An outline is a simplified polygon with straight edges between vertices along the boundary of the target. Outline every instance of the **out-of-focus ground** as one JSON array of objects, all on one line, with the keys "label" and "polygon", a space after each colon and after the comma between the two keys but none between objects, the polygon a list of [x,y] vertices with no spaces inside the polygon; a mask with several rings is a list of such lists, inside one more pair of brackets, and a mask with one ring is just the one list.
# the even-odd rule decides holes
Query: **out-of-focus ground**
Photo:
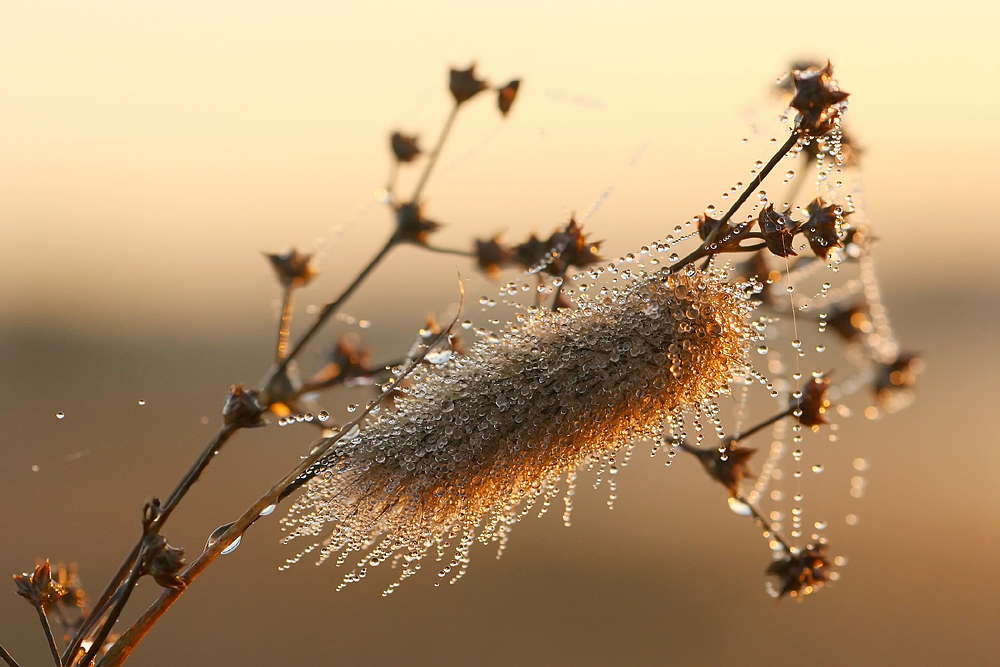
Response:
[{"label": "out-of-focus ground", "polygon": [[[641,447],[620,476],[615,510],[607,511],[607,489],[578,491],[572,529],[562,528],[557,512],[520,523],[502,560],[477,544],[468,576],[455,586],[432,587],[433,572],[423,572],[386,600],[379,597],[387,572],[334,594],[343,571],[306,562],[280,574],[275,569],[295,548],[280,545],[277,515],[256,525],[236,552],[217,561],[156,627],[132,659],[136,665],[644,664],[989,665],[1000,647],[1000,511],[994,387],[1000,368],[1000,294],[996,256],[1000,219],[991,203],[998,139],[988,126],[1000,99],[990,28],[998,20],[975,4],[954,3],[949,14],[913,3],[903,13],[862,3],[784,13],[726,8],[671,10],[646,5],[510,4],[500,11],[442,5],[365,9],[177,4],[161,11],[111,3],[101,8],[0,8],[0,203],[0,575],[28,570],[38,557],[79,562],[86,588],[96,594],[135,538],[143,499],[166,494],[213,432],[229,384],[258,382],[271,355],[276,287],[259,253],[294,245],[321,252],[323,277],[298,300],[303,308],[335,292],[389,233],[387,214],[371,197],[389,170],[385,136],[394,128],[420,132],[428,148],[446,111],[444,68],[475,59],[494,83],[519,74],[526,81],[509,119],[501,122],[485,98],[464,111],[427,191],[427,215],[448,224],[435,241],[455,248],[502,230],[514,242],[602,203],[585,224],[614,257],[671,232],[766,158],[775,107],[768,86],[793,56],[830,56],[851,99],[849,125],[864,148],[863,206],[881,238],[876,250],[885,302],[903,347],[922,351],[927,363],[914,407],[879,422],[843,419],[837,444],[822,444],[827,471],[814,479],[805,509],[828,516],[833,552],[848,557],[841,582],[802,603],[774,604],[762,587],[769,556],[757,530],[725,508],[725,493],[683,456],[668,470]],[[194,558],[212,529],[231,520],[303,454],[313,434],[303,426],[239,434],[170,521],[166,535]],[[396,356],[428,311],[442,313],[456,301],[455,268],[469,279],[469,301],[494,289],[465,261],[402,248],[361,289],[347,310],[374,323],[366,334],[380,359]],[[0,642],[27,665],[48,659],[31,608],[0,584]],[[848,494],[853,457],[870,461],[868,494],[859,501]],[[131,608],[136,613],[157,591],[144,581]],[[336,415],[351,398],[332,394],[324,403]]]}]

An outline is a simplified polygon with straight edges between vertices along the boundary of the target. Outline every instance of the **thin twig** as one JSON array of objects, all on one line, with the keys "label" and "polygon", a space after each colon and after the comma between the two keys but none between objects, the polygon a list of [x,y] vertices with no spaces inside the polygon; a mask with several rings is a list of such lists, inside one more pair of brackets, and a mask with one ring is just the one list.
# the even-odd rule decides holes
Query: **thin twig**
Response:
[{"label": "thin twig", "polygon": [[10,667],[21,667],[19,664],[1,644],[0,646],[0,658]]},{"label": "thin twig", "polygon": [[387,180],[387,184],[385,188],[386,192],[387,201],[391,204],[394,198],[394,190],[399,170],[399,165],[400,163],[398,159],[393,159],[391,162],[389,176]]},{"label": "thin twig", "polygon": [[35,603],[34,605],[38,614],[40,621],[56,666],[62,667],[63,663],[47,617],[41,603]]},{"label": "thin twig", "polygon": [[337,312],[342,305],[353,293],[369,274],[398,242],[394,233],[385,244],[373,258],[362,270],[350,285],[334,300],[325,305],[314,323],[306,332],[292,347],[287,356],[278,362],[262,386],[268,386],[271,379],[286,371],[289,363],[299,355],[306,345],[315,335],[332,315]]},{"label": "thin twig", "polygon": [[452,108],[446,120],[435,147],[429,157],[411,198],[411,202],[416,203],[438,159],[446,139],[452,127],[460,106],[457,101]]},{"label": "thin twig", "polygon": [[434,246],[427,244],[420,244],[425,249],[437,253],[454,255],[468,257],[476,257],[476,253],[471,251]]},{"label": "thin twig", "polygon": [[377,376],[388,373],[390,369],[406,362],[402,361],[394,361],[383,364],[378,368],[361,373],[353,374],[339,374],[329,379],[311,384],[307,382],[299,389],[294,392],[291,398],[298,398],[306,394],[341,385],[349,386],[374,384]]},{"label": "thin twig", "polygon": [[[231,436],[239,429],[235,426],[223,425],[185,475],[160,509],[150,527],[151,532],[158,533],[172,512]],[[63,655],[63,659],[67,665],[79,649],[83,640],[88,636],[103,614],[108,602],[116,593],[127,578],[137,562],[145,536],[145,532],[133,547],[115,575],[109,582],[90,613],[75,634]]]},{"label": "thin twig", "polygon": [[801,407],[798,401],[785,410],[757,424],[734,437],[733,442],[738,442],[751,436],[766,427],[771,425],[784,418],[793,414],[793,412]]},{"label": "thin twig", "polygon": [[99,663],[99,667],[119,667],[158,620],[172,605],[202,571],[206,568],[238,537],[242,536],[261,516],[261,511],[280,502],[289,495],[286,490],[301,485],[314,467],[342,437],[364,420],[374,407],[396,390],[397,383],[419,366],[428,352],[448,336],[456,323],[461,312],[461,306],[453,321],[428,343],[422,352],[411,360],[407,368],[401,373],[397,382],[388,387],[355,418],[343,426],[337,434],[328,438],[245,511],[219,538],[208,546],[202,554],[178,576],[186,584],[183,589],[171,588],[165,589],[158,598],[119,638]]},{"label": "thin twig", "polygon": [[[89,667],[102,647],[124,608],[138,580],[142,575],[142,561],[145,550],[142,550],[128,577],[123,585],[118,599],[86,654],[79,663],[79,667]],[[147,533],[146,538],[153,533]]]},{"label": "thin twig", "polygon": [[294,287],[290,284],[285,287],[282,302],[282,311],[279,320],[275,361],[279,363],[287,354],[288,341],[293,310],[294,296]]},{"label": "thin twig", "polygon": [[786,540],[781,535],[778,531],[774,530],[772,525],[759,511],[755,506],[749,503],[742,495],[738,494],[733,497],[748,507],[756,521],[776,540],[782,545],[785,551],[790,553],[790,547]]},{"label": "thin twig", "polygon": [[800,138],[800,134],[797,130],[792,132],[788,138],[743,191],[723,217],[714,231],[702,244],[679,262],[670,268],[670,272],[675,272],[710,252],[711,247],[728,228],[728,222],[786,154],[796,145]]}]

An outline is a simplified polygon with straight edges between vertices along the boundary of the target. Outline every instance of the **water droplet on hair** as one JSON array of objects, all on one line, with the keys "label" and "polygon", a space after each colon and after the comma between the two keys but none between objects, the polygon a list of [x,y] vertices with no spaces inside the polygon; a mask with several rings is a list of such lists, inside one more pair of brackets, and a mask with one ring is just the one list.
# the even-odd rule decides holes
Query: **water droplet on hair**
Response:
[{"label": "water droplet on hair", "polygon": [[323,410],[318,413],[318,417],[319,421],[323,422],[327,421],[330,417],[329,413],[327,411]]}]

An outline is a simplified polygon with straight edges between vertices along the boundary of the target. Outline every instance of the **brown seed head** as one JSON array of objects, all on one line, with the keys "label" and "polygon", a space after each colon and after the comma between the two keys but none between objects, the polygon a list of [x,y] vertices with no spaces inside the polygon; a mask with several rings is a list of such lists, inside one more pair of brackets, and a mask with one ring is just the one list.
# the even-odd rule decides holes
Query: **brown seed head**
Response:
[{"label": "brown seed head", "polygon": [[463,70],[455,69],[450,69],[449,84],[449,88],[451,93],[457,104],[461,104],[489,87],[486,81],[477,79],[475,75],[475,64],[471,64],[468,69]]},{"label": "brown seed head", "polygon": [[271,263],[279,282],[285,287],[297,288],[304,286],[313,280],[317,274],[312,264],[312,255],[302,254],[295,248],[283,254],[265,254]]},{"label": "brown seed head", "polygon": [[758,222],[767,247],[773,254],[783,257],[793,256],[797,254],[792,249],[792,241],[797,230],[797,224],[786,211],[782,212],[775,211],[773,205],[769,205],[758,215]]},{"label": "brown seed head", "polygon": [[873,384],[874,393],[881,404],[887,405],[894,394],[911,390],[916,384],[917,376],[923,369],[923,362],[917,353],[902,353],[889,363],[879,364]]},{"label": "brown seed head", "polygon": [[805,234],[814,253],[818,256],[826,259],[833,247],[841,247],[840,236],[840,227],[842,222],[841,207],[835,204],[827,204],[820,198],[816,198],[807,206],[808,220],[802,226],[801,231]]},{"label": "brown seed head", "polygon": [[430,233],[441,227],[439,223],[428,219],[423,216],[421,205],[413,202],[399,205],[396,209],[396,218],[397,226],[394,236],[395,242],[401,242],[419,244],[425,244]]},{"label": "brown seed head", "polygon": [[516,97],[520,84],[520,79],[513,79],[502,87],[498,89],[498,107],[503,116],[507,116],[512,105]]},{"label": "brown seed head", "polygon": [[874,327],[869,315],[868,304],[862,300],[852,304],[838,304],[832,307],[826,320],[827,326],[848,342],[853,342],[859,339],[862,335],[870,333]]},{"label": "brown seed head", "polygon": [[602,242],[592,242],[587,240],[580,225],[572,217],[565,227],[557,230],[550,238],[547,243],[546,254],[550,256],[550,260],[546,266],[546,272],[555,275],[563,275],[569,267],[583,268],[604,260],[597,253]]},{"label": "brown seed head", "polygon": [[405,135],[397,131],[390,136],[390,147],[396,160],[402,163],[409,163],[416,159],[422,152],[418,144],[418,137],[415,135]]},{"label": "brown seed head", "polygon": [[727,450],[724,455],[717,448],[701,449],[682,442],[679,448],[696,456],[710,477],[719,482],[728,489],[733,497],[737,497],[740,493],[740,486],[743,479],[753,474],[748,470],[749,459],[756,453],[756,449],[736,446],[729,440]]},{"label": "brown seed head", "polygon": [[515,253],[501,242],[499,236],[495,236],[487,241],[476,239],[475,244],[475,250],[477,266],[492,279],[496,278],[501,270],[514,265]]},{"label": "brown seed head", "polygon": [[45,606],[62,598],[65,592],[60,583],[52,578],[51,568],[48,559],[37,566],[32,573],[28,574],[13,575],[17,594],[23,597],[38,606]]},{"label": "brown seed head", "polygon": [[232,385],[223,407],[222,415],[225,424],[237,426],[243,428],[251,428],[264,426],[268,423],[262,418],[263,410],[258,401],[257,393],[252,390],[246,390],[240,385]]},{"label": "brown seed head", "polygon": [[187,585],[178,575],[186,563],[183,558],[184,550],[170,546],[162,535],[157,534],[150,536],[143,566],[143,573],[151,575],[158,584],[166,588],[184,589]]},{"label": "brown seed head", "polygon": [[814,592],[823,586],[829,579],[829,572],[830,564],[825,555],[825,544],[807,546],[797,554],[786,553],[782,558],[773,562],[766,570],[766,574],[778,576],[778,587],[775,595],[780,598],[786,595],[793,597],[805,596]]},{"label": "brown seed head", "polygon": [[828,423],[825,416],[830,407],[831,403],[827,396],[831,381],[827,376],[813,377],[806,385],[803,391],[803,395],[799,403],[799,409],[802,413],[798,417],[799,423],[813,428]]},{"label": "brown seed head", "polygon": [[838,105],[850,95],[840,90],[832,78],[833,68],[829,61],[824,68],[811,68],[793,72],[795,87],[795,93],[789,105],[800,113],[801,117],[799,127],[800,131],[815,138],[828,132],[836,127],[835,121],[839,113]]}]

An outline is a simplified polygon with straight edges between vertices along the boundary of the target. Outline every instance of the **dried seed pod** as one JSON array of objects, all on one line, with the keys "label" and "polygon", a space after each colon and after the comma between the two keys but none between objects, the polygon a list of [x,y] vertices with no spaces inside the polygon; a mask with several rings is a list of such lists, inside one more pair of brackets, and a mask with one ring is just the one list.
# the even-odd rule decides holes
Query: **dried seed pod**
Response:
[{"label": "dried seed pod", "polygon": [[502,537],[524,509],[520,506],[555,488],[562,474],[571,478],[579,467],[609,456],[631,441],[655,437],[666,418],[687,407],[703,405],[725,390],[734,372],[743,368],[751,330],[746,321],[752,305],[745,286],[727,284],[722,274],[671,275],[664,270],[651,274],[642,273],[600,298],[578,298],[576,310],[532,311],[502,335],[478,342],[467,355],[416,371],[409,394],[396,400],[396,409],[334,448],[313,472],[317,474],[284,521],[294,536],[333,531],[320,552],[320,561],[339,551],[369,550],[368,558],[377,563],[402,550],[407,563],[418,559],[437,541],[462,534],[456,560],[464,563],[476,533],[483,541]]}]

